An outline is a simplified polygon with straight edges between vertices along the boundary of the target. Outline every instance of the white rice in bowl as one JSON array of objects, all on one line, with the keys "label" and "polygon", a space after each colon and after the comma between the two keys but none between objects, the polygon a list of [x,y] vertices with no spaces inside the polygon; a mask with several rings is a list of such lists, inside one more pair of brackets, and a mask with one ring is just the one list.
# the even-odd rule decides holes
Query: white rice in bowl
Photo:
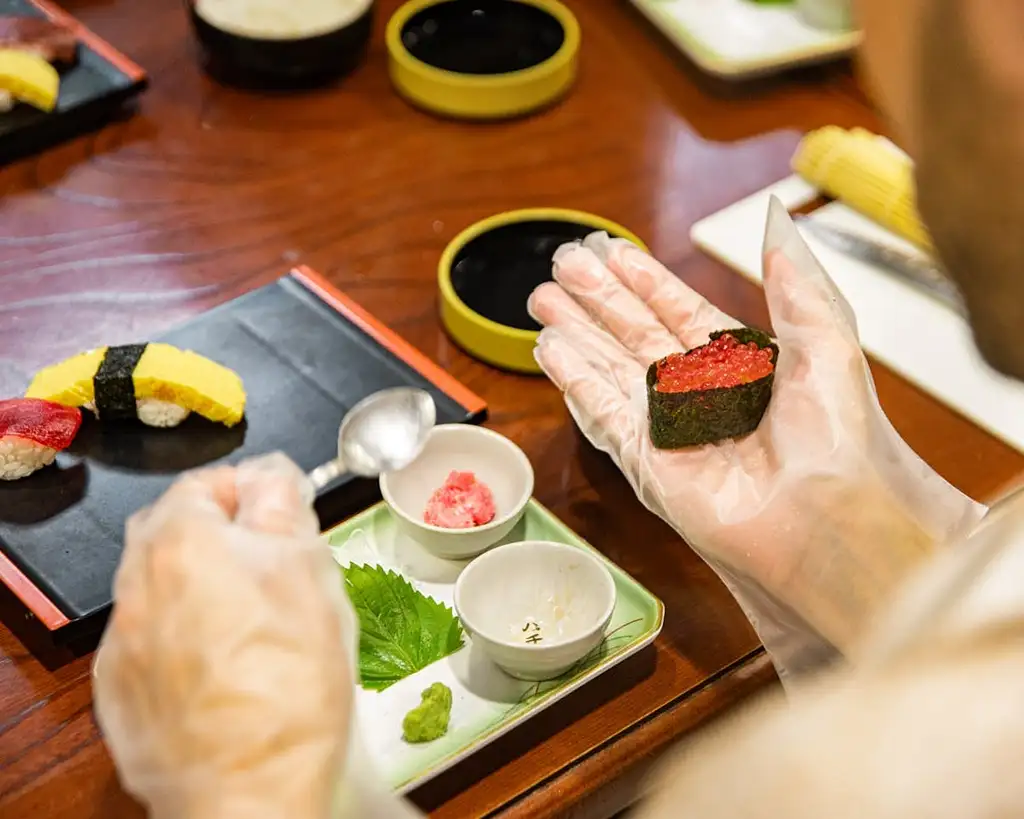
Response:
[{"label": "white rice in bowl", "polygon": [[299,39],[322,35],[349,25],[363,15],[372,4],[372,0],[195,0],[194,6],[197,15],[212,26],[234,35],[253,38],[279,40]]}]

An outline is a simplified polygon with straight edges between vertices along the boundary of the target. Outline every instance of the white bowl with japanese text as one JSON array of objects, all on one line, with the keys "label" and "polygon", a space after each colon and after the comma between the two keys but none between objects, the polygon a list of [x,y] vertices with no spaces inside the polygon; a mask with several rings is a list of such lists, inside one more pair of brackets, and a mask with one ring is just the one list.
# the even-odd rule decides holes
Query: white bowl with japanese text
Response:
[{"label": "white bowl with japanese text", "polygon": [[616,588],[610,571],[599,557],[575,546],[545,541],[526,541],[499,546],[475,559],[463,570],[455,586],[454,608],[473,643],[506,673],[518,679],[536,681],[560,677],[598,649],[603,640],[616,603]]}]

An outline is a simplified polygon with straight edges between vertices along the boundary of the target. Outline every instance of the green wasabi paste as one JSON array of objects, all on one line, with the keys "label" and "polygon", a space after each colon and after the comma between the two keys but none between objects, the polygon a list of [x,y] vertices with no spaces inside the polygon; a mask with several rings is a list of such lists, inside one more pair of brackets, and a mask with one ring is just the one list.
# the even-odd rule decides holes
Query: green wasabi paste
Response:
[{"label": "green wasabi paste", "polygon": [[442,683],[435,683],[422,692],[422,703],[410,711],[403,720],[403,739],[410,743],[428,742],[439,738],[447,732],[452,704],[452,694],[450,689]]}]

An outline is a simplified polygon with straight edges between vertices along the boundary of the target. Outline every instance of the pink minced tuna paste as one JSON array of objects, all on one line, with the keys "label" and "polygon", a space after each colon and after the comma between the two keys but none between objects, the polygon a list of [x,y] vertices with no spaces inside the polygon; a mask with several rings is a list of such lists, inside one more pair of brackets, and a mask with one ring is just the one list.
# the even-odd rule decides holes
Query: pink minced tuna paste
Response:
[{"label": "pink minced tuna paste", "polygon": [[445,482],[431,497],[424,513],[424,521],[431,525],[452,529],[463,529],[484,525],[494,519],[496,512],[494,498],[488,486],[478,480],[473,472],[451,471]]}]

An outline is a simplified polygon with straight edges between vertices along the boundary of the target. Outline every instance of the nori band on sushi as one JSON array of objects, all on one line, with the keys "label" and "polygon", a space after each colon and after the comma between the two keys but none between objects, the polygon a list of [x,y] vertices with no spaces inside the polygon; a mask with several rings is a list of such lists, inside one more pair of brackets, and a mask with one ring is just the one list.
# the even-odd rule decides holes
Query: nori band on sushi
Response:
[{"label": "nori band on sushi", "polygon": [[133,373],[148,345],[144,343],[109,347],[93,378],[96,411],[101,420],[125,420],[137,418],[137,407],[133,377]]},{"label": "nori band on sushi", "polygon": [[772,371],[767,375],[750,382],[734,386],[682,392],[662,392],[656,389],[659,361],[652,362],[647,373],[647,390],[651,441],[657,449],[677,449],[711,443],[748,434],[757,428],[770,401],[778,355],[778,348],[767,334],[751,328],[738,328],[710,333],[710,341],[714,341],[724,335],[730,335],[741,344],[754,343],[761,349],[772,349]]}]

